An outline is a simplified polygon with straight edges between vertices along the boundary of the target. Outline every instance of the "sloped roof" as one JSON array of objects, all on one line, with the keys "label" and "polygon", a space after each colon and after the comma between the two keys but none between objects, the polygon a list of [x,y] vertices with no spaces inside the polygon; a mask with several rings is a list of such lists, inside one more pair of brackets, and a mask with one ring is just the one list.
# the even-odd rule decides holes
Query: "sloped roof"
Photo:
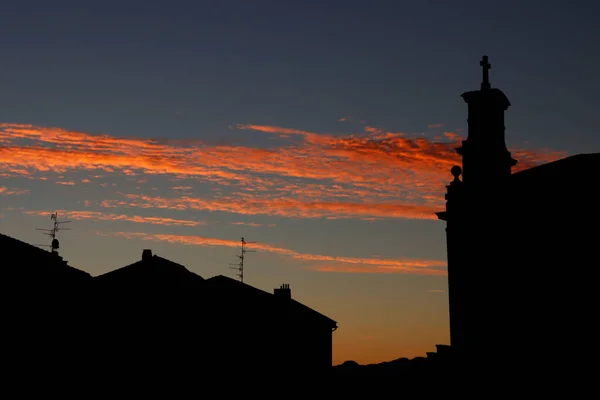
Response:
[{"label": "sloped roof", "polygon": [[[138,297],[138,291],[148,287],[162,294],[169,292],[169,297],[176,302],[180,294],[192,294],[196,308],[201,306],[203,313],[227,319],[239,314],[246,314],[254,311],[263,318],[272,318],[285,307],[287,308],[285,315],[297,321],[328,326],[332,328],[336,328],[336,322],[312,309],[292,299],[282,299],[272,293],[264,291],[231,278],[220,275],[206,279],[190,271],[182,265],[156,255],[147,258],[98,276],[93,279],[101,290],[109,289],[107,295],[112,296],[110,289],[117,288],[124,289],[126,293]],[[185,307],[193,306],[186,301]]]},{"label": "sloped roof", "polygon": [[303,304],[293,299],[291,299],[293,309],[297,313],[304,318],[314,318],[320,320],[322,324],[330,325],[331,329],[337,329],[337,322],[330,318]]},{"label": "sloped roof", "polygon": [[270,293],[254,287],[232,278],[221,275],[218,275],[205,280],[209,288],[214,289],[227,291],[231,293],[235,293],[246,296],[251,296],[258,298],[269,299],[273,295]]},{"label": "sloped roof", "polygon": [[83,271],[70,266],[59,256],[50,252],[12,237],[0,233],[0,246],[3,250],[2,256],[4,260],[3,264],[7,266],[2,269],[1,273],[19,277],[24,279],[41,280],[52,278],[68,280],[69,281],[73,279],[77,280],[90,279],[91,275]]},{"label": "sloped roof", "polygon": [[293,299],[289,299],[279,298],[273,294],[243,283],[239,281],[222,275],[219,275],[206,280],[207,289],[211,290],[213,295],[221,293],[232,301],[243,301],[255,307],[263,305],[276,307],[281,306],[283,301],[288,307],[289,315],[300,321],[312,320],[324,325],[328,325],[333,329],[337,327],[336,321]]},{"label": "sloped roof", "polygon": [[146,284],[158,284],[162,285],[175,284],[196,284],[204,282],[204,278],[190,271],[182,265],[156,255],[152,255],[149,259],[141,260],[126,266],[95,277],[95,281],[101,284],[115,285],[138,286]]},{"label": "sloped roof", "polygon": [[539,212],[543,208],[550,210],[567,207],[567,203],[571,207],[577,204],[580,210],[594,204],[595,194],[600,173],[600,153],[574,155],[512,174],[509,180],[511,191],[512,200],[523,206],[526,204],[535,205]]},{"label": "sloped roof", "polygon": [[580,154],[567,157],[528,169],[517,172],[511,175],[511,181],[520,184],[529,184],[533,182],[546,182],[551,181],[558,184],[566,182],[578,182],[582,180],[589,182],[590,177],[597,179],[600,172],[600,153],[590,153],[588,154]]}]

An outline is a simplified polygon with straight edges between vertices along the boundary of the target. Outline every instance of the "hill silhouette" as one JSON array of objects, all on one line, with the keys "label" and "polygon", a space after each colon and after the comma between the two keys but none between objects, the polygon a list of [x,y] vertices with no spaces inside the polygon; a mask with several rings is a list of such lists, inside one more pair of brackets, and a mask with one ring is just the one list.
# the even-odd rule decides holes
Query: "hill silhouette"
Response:
[{"label": "hill silhouette", "polygon": [[360,364],[352,360],[345,361],[344,363],[332,367],[332,371],[333,375],[344,376],[365,377],[370,376],[393,377],[405,377],[408,375],[419,374],[423,373],[427,370],[431,370],[431,362],[425,357],[416,357],[411,359],[402,357],[391,361],[385,361],[380,363],[364,364]]}]

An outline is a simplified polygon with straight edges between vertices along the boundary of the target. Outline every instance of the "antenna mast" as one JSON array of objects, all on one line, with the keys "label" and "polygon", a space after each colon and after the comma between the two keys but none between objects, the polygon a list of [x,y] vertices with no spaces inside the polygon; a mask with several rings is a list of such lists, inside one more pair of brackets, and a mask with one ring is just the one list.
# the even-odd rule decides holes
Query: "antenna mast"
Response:
[{"label": "antenna mast", "polygon": [[239,272],[235,275],[239,277],[241,282],[243,283],[244,277],[244,264],[245,254],[249,252],[256,252],[253,250],[247,250],[246,245],[252,243],[257,243],[255,242],[246,242],[243,236],[241,239],[241,251],[239,255],[236,256],[240,259],[238,263],[230,264],[232,267],[229,268],[234,269],[238,271]]},{"label": "antenna mast", "polygon": [[69,230],[69,228],[60,228],[60,224],[73,222],[71,221],[58,221],[58,212],[53,212],[50,217],[53,222],[53,229],[48,229],[36,228],[36,230],[44,231],[43,233],[51,237],[52,239],[50,245],[38,245],[41,246],[50,247],[53,254],[57,254],[59,247],[59,242],[57,238],[56,240],[56,235],[59,230]]}]

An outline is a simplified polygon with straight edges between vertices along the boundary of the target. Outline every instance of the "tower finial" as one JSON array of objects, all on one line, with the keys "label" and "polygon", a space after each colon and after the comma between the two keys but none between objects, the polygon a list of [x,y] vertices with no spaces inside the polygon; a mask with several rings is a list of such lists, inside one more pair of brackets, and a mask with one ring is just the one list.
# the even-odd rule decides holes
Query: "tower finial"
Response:
[{"label": "tower finial", "polygon": [[480,63],[481,68],[482,66],[483,72],[483,79],[481,84],[481,88],[482,90],[486,89],[490,89],[491,87],[489,80],[489,69],[491,69],[491,64],[489,64],[488,60],[488,56],[484,55],[481,60]]}]

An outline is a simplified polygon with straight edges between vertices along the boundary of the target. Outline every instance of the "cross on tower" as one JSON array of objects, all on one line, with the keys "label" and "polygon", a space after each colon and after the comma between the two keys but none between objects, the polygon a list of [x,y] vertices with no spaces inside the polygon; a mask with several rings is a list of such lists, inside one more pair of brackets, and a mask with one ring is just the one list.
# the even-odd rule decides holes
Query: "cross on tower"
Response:
[{"label": "cross on tower", "polygon": [[490,89],[491,87],[489,80],[489,69],[491,69],[491,66],[488,61],[488,56],[483,56],[482,61],[480,61],[480,65],[483,69],[483,80],[481,84],[481,89]]}]

